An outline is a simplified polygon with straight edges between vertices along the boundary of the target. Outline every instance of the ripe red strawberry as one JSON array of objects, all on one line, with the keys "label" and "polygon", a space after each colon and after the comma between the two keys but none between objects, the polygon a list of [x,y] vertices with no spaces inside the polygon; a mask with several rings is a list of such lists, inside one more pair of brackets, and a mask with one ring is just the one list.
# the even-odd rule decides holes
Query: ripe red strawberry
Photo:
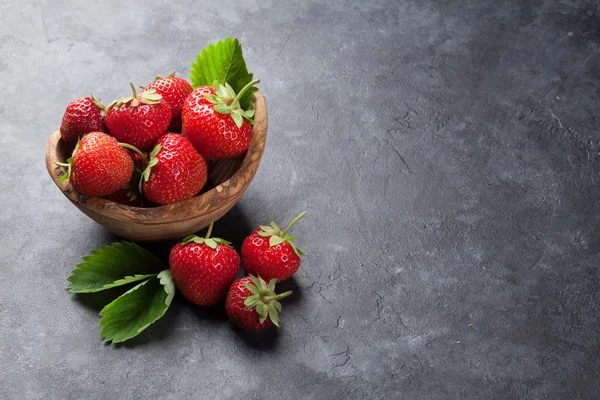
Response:
[{"label": "ripe red strawberry", "polygon": [[171,122],[168,129],[171,132],[181,132],[182,123],[181,120],[181,116],[184,100],[193,90],[192,86],[184,79],[176,77],[174,72],[165,78],[157,78],[151,83],[144,88],[144,92],[155,88],[156,93],[160,94],[170,107],[172,115]]},{"label": "ripe red strawberry", "polygon": [[303,212],[290,223],[286,229],[282,232],[276,222],[272,221],[270,226],[261,226],[251,233],[244,241],[242,245],[241,251],[244,267],[247,273],[258,275],[268,280],[274,278],[280,281],[287,279],[293,275],[298,269],[300,265],[300,256],[305,254],[292,243],[296,236],[290,237],[288,234],[292,226],[307,213]]},{"label": "ripe red strawberry", "polygon": [[92,97],[83,97],[69,103],[64,113],[60,129],[62,139],[67,142],[74,143],[83,135],[90,132],[105,132],[104,123],[105,106],[100,100]]},{"label": "ripe red strawberry", "polygon": [[213,226],[212,221],[204,238],[193,235],[184,238],[182,242],[174,246],[170,252],[169,263],[171,274],[176,285],[180,292],[192,303],[203,306],[212,306],[217,304],[225,298],[227,291],[240,269],[240,258],[237,252],[231,247],[231,243],[222,239],[210,237]]},{"label": "ripe red strawberry", "polygon": [[289,291],[278,295],[274,292],[277,279],[272,279],[268,284],[260,277],[255,277],[252,275],[235,281],[231,286],[227,295],[226,304],[226,312],[230,320],[237,326],[243,329],[253,331],[260,331],[268,328],[273,324],[279,327],[279,320],[278,315],[281,310],[281,304],[277,301],[288,296],[293,292]]},{"label": "ripe red strawberry", "polygon": [[241,110],[239,100],[243,94],[260,80],[253,80],[236,95],[232,88],[227,84],[216,89],[209,86],[198,87],[185,100],[182,113],[182,134],[187,137],[197,150],[208,160],[232,158],[243,154],[248,148],[252,135],[251,119],[254,114],[254,110]]},{"label": "ripe red strawberry", "polygon": [[124,187],[130,180],[134,168],[132,159],[113,137],[101,132],[93,132],[85,135],[78,143],[68,163],[56,163],[68,168],[68,172],[59,179],[63,180],[70,179],[72,186],[79,192],[88,196],[105,196],[111,194]]},{"label": "ripe red strawberry", "polygon": [[171,111],[166,101],[153,89],[137,94],[134,86],[131,84],[133,96],[117,100],[112,103],[107,107],[106,120],[106,125],[110,133],[119,141],[130,144],[143,151],[148,151],[159,137],[166,133],[167,129],[171,120]]},{"label": "ripe red strawberry", "polygon": [[167,134],[160,137],[150,155],[148,167],[144,170],[140,184],[144,186],[141,191],[149,201],[160,206],[188,199],[196,195],[203,187],[207,179],[208,167],[206,161],[194,148],[188,140],[178,134]]}]

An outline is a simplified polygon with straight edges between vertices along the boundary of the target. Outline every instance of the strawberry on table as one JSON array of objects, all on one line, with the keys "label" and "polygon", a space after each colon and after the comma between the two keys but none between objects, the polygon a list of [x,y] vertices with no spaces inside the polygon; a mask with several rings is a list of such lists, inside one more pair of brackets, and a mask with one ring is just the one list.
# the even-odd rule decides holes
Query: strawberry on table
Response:
[{"label": "strawberry on table", "polygon": [[214,223],[211,222],[204,238],[193,235],[187,237],[172,248],[169,259],[169,263],[171,274],[179,291],[192,303],[203,306],[212,306],[217,304],[225,298],[227,291],[240,269],[240,258],[237,252],[231,247],[231,243],[223,239],[210,237]]},{"label": "strawberry on table", "polygon": [[260,81],[256,79],[248,83],[237,95],[228,83],[215,88],[208,86],[202,86],[195,89],[185,100],[182,113],[182,134],[187,137],[197,150],[208,160],[233,158],[244,153],[248,148],[252,135],[251,119],[254,115],[254,109],[242,110],[239,101],[246,91]]},{"label": "strawberry on table", "polygon": [[160,94],[170,107],[172,115],[171,123],[167,129],[171,132],[181,132],[182,125],[181,116],[184,100],[193,90],[192,86],[184,79],[175,76],[175,72],[164,78],[157,77],[154,81],[145,87],[143,91],[148,91],[154,89],[156,93]]},{"label": "strawberry on table", "polygon": [[125,186],[130,180],[134,168],[132,159],[126,151],[119,144],[116,139],[102,132],[93,132],[85,135],[78,143],[71,158],[65,163],[55,163],[59,165],[68,168],[68,172],[59,179],[62,180],[70,179],[72,186],[79,192],[88,196],[104,196],[112,194]]},{"label": "strawberry on table", "polygon": [[288,296],[293,292],[289,291],[278,295],[275,292],[276,279],[271,279],[268,285],[261,277],[256,277],[252,275],[235,281],[231,286],[227,295],[226,304],[226,312],[232,323],[242,329],[253,331],[258,331],[266,329],[273,325],[279,326],[279,313],[281,310],[281,304],[277,301]]},{"label": "strawberry on table", "polygon": [[286,229],[282,232],[276,222],[272,221],[270,226],[261,226],[251,233],[244,241],[242,245],[241,252],[244,267],[248,274],[252,274],[259,275],[265,279],[271,279],[275,278],[282,281],[292,276],[298,269],[300,265],[300,256],[305,254],[292,243],[296,236],[289,236],[289,231],[307,212],[303,212],[290,223]]},{"label": "strawberry on table", "polygon": [[206,161],[194,148],[188,140],[178,134],[167,134],[160,137],[150,155],[148,165],[142,174],[140,182],[140,190],[150,202],[159,205],[169,204],[188,199],[196,195],[202,188],[207,181],[208,167]]},{"label": "strawberry on table", "polygon": [[105,105],[99,100],[92,96],[77,99],[68,104],[63,117],[60,129],[61,136],[63,140],[69,143],[74,143],[83,135],[90,132],[105,132],[104,123]]},{"label": "strawberry on table", "polygon": [[159,137],[166,133],[171,120],[171,111],[169,105],[155,89],[144,91],[138,95],[134,86],[130,84],[134,96],[116,100],[107,107],[106,118],[106,125],[110,134],[114,136],[118,141],[130,144],[143,151],[148,151]]}]

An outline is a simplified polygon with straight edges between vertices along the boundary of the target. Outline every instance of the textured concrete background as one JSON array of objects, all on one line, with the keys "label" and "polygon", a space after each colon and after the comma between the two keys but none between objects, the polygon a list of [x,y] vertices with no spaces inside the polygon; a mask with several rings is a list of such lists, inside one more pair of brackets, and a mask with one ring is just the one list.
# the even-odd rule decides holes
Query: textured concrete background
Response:
[{"label": "textured concrete background", "polygon": [[[269,398],[595,398],[600,390],[599,300],[600,228],[600,6],[597,1],[407,1],[197,1],[89,2],[0,0],[0,160],[0,237],[0,399]],[[201,310],[178,299],[165,318],[127,346],[104,345],[98,337],[98,298],[72,296],[63,290],[71,268],[92,248],[118,240],[75,209],[48,178],[43,158],[47,138],[58,126],[67,102],[91,92],[107,101],[127,94],[129,80],[140,85],[174,70],[186,77],[191,60],[205,44],[229,36],[240,37],[250,70],[259,77],[270,108],[269,142],[257,177],[237,207],[219,225],[216,232],[239,242],[255,226],[275,218],[285,223],[305,208],[310,214],[297,226],[298,243],[308,254],[294,280],[286,285],[297,292],[285,305],[281,331],[257,337],[236,332],[218,310]],[[169,247],[164,244],[155,248],[164,255]]]}]

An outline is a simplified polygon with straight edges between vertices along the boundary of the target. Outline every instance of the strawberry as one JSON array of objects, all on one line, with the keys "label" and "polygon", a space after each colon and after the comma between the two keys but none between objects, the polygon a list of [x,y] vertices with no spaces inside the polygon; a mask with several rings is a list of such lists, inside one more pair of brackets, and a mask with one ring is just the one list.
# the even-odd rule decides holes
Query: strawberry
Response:
[{"label": "strawberry", "polygon": [[305,254],[292,243],[296,236],[290,237],[288,234],[292,226],[307,213],[303,212],[290,223],[286,229],[282,232],[276,222],[272,221],[270,226],[261,226],[254,231],[244,240],[241,250],[242,258],[246,273],[259,275],[265,279],[271,279],[275,278],[282,281],[292,276],[298,269],[300,265],[300,256]]},{"label": "strawberry", "polygon": [[260,331],[268,328],[273,324],[279,327],[279,313],[281,310],[281,304],[277,301],[288,296],[293,292],[289,291],[278,295],[274,291],[277,280],[273,278],[268,284],[260,277],[256,277],[252,275],[235,281],[231,286],[227,295],[226,304],[226,313],[231,321],[240,328],[252,331]]},{"label": "strawberry", "polygon": [[105,132],[104,122],[105,106],[99,99],[93,97],[88,97],[80,98],[69,103],[64,113],[60,129],[61,136],[63,140],[69,143],[74,143],[83,135],[90,132]]},{"label": "strawberry", "polygon": [[130,85],[134,96],[116,100],[107,107],[106,120],[106,125],[110,133],[119,141],[130,144],[143,151],[148,151],[159,137],[166,133],[167,129],[171,120],[171,111],[167,103],[155,89],[144,91],[138,95],[133,84]]},{"label": "strawberry", "polygon": [[[127,152],[132,159],[134,164],[134,170],[130,180],[123,188],[107,196],[106,198],[111,201],[121,204],[134,207],[143,207],[143,197],[140,193],[138,184],[141,178],[142,171],[146,166],[148,154],[146,153],[139,154],[129,148],[125,148]],[[121,144],[121,146],[130,146],[126,144]]]},{"label": "strawberry", "polygon": [[140,190],[148,200],[155,204],[162,205],[173,203],[194,197],[202,188],[207,180],[208,167],[206,161],[194,148],[188,140],[178,134],[166,134],[158,139],[154,148],[150,154],[150,159],[140,181]]},{"label": "strawberry", "polygon": [[125,150],[119,144],[116,139],[102,132],[93,132],[85,135],[77,144],[71,158],[65,163],[55,163],[68,168],[68,172],[59,179],[64,180],[69,179],[73,187],[82,194],[89,196],[105,196],[111,194],[124,187],[130,180],[134,168],[132,159]]},{"label": "strawberry", "polygon": [[145,87],[144,91],[155,89],[156,93],[160,94],[170,107],[172,117],[171,122],[168,128],[169,132],[181,132],[181,116],[184,100],[193,90],[192,86],[184,79],[175,77],[175,73],[173,73],[164,78],[157,77],[154,81]]},{"label": "strawberry", "polygon": [[192,303],[203,306],[212,306],[217,304],[225,298],[227,291],[240,269],[240,258],[237,252],[231,247],[231,243],[223,239],[210,237],[214,223],[211,222],[204,238],[193,235],[184,238],[182,242],[174,246],[170,252],[169,263],[171,274],[176,285],[180,292]]},{"label": "strawberry", "polygon": [[243,154],[248,148],[252,135],[251,119],[254,114],[254,110],[242,110],[239,104],[239,100],[243,94],[260,80],[253,80],[236,95],[229,84],[221,85],[216,89],[209,86],[197,87],[186,99],[183,106],[182,117],[183,124],[182,133],[207,160],[232,158]]}]

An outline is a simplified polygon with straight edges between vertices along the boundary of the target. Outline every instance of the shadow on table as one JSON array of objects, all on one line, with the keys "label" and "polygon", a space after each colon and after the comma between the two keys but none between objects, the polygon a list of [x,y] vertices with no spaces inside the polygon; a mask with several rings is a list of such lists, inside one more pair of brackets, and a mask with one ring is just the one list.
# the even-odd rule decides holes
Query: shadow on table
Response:
[{"label": "shadow on table", "polygon": [[232,327],[236,334],[247,346],[255,349],[264,350],[272,350],[276,348],[278,344],[280,334],[279,329],[273,326],[263,331],[255,332],[245,331],[233,326]]}]

